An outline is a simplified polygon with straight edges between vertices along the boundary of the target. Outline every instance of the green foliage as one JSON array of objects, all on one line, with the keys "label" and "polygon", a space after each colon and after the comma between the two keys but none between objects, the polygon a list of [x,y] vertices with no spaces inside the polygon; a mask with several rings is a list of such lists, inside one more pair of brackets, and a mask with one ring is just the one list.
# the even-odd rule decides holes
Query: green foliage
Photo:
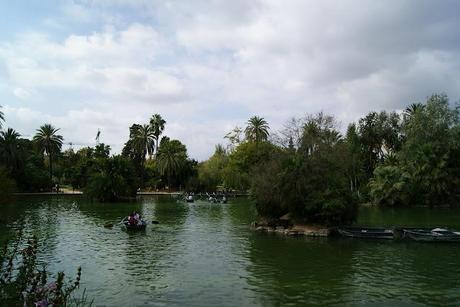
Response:
[{"label": "green foliage", "polygon": [[375,203],[386,206],[398,206],[405,205],[410,199],[410,185],[411,179],[410,175],[398,165],[383,165],[376,168],[374,172],[374,177],[369,181],[370,189],[370,194]]},{"label": "green foliage", "polygon": [[228,164],[223,168],[222,173],[224,184],[227,187],[243,191],[249,190],[251,178],[253,173],[253,169],[258,167],[262,163],[268,160],[273,151],[277,151],[282,150],[271,143],[265,142],[259,143],[245,142],[236,147],[228,157]]},{"label": "green foliage", "polygon": [[459,205],[460,163],[458,159],[459,149],[459,113],[457,108],[451,109],[446,95],[432,95],[425,104],[414,104],[406,109],[402,126],[402,131],[405,137],[401,150],[397,154],[398,164],[393,166],[381,165],[377,167],[374,173],[374,177],[370,182],[371,194],[374,202],[381,205],[400,205],[404,206],[419,205],[437,206],[442,205]]},{"label": "green foliage", "polygon": [[126,200],[135,197],[137,189],[137,180],[131,161],[122,156],[114,156],[109,158],[97,159],[95,161],[88,173],[88,181],[84,189],[84,193],[90,198],[96,199],[103,202]]},{"label": "green foliage", "polygon": [[263,141],[267,141],[269,134],[268,129],[269,131],[269,127],[267,122],[263,118],[256,116],[254,116],[249,119],[247,123],[247,127],[245,129],[245,133],[246,139],[250,142],[252,142],[259,143]]},{"label": "green foliage", "polygon": [[253,176],[251,182],[251,196],[254,200],[256,204],[256,208],[259,215],[264,217],[277,218],[290,210],[285,207],[285,203],[282,198],[283,196],[281,191],[283,170],[283,157],[280,157],[281,153],[277,153],[280,155],[274,155],[268,160],[260,164],[252,172]]},{"label": "green foliage", "polygon": [[16,192],[16,184],[14,180],[10,178],[9,179],[8,173],[5,168],[1,167],[0,168],[0,204],[5,203],[11,200],[13,196],[13,193]]},{"label": "green foliage", "polygon": [[151,118],[149,123],[154,135],[155,139],[156,146],[155,147],[155,153],[158,153],[159,145],[159,138],[163,131],[165,127],[166,122],[162,117],[160,114],[154,114]]},{"label": "green foliage", "polygon": [[81,268],[78,268],[76,277],[73,281],[65,282],[65,276],[63,272],[58,273],[56,280],[52,281],[49,280],[49,274],[44,268],[38,269],[37,253],[38,251],[38,243],[35,237],[27,240],[22,237],[22,231],[18,235],[12,243],[6,242],[0,254],[0,306],[81,306],[87,304],[84,295],[81,300],[75,299],[71,294],[80,286],[81,272]]},{"label": "green foliage", "polygon": [[199,164],[198,169],[198,176],[199,182],[202,188],[207,191],[215,191],[219,185],[223,185],[223,170],[228,162],[228,157],[225,149],[221,145],[217,145],[214,154],[206,161]]},{"label": "green foliage", "polygon": [[185,146],[180,141],[176,140],[171,140],[167,137],[163,137],[161,141],[159,151],[157,157],[157,163],[158,169],[161,175],[166,176],[168,181],[168,186],[171,187],[172,180],[173,176],[178,176],[183,168],[186,164],[187,160],[187,151]]},{"label": "green foliage", "polygon": [[61,148],[63,143],[63,137],[57,134],[58,129],[49,124],[45,124],[39,128],[33,139],[37,147],[41,153],[45,153],[48,157],[49,171],[50,180],[52,181],[53,173],[53,160],[54,156],[60,153]]},{"label": "green foliage", "polygon": [[300,149],[288,148],[283,151],[273,151],[251,174],[252,180],[251,191],[256,204],[259,215],[272,217],[276,218],[283,214],[288,213],[297,221],[302,222],[328,224],[340,224],[352,222],[356,216],[356,200],[348,185],[347,164],[343,162],[349,157],[346,146],[337,130],[333,128],[334,119],[319,113],[316,117],[311,117],[303,126]]},{"label": "green foliage", "polygon": [[396,112],[388,113],[384,111],[379,113],[375,112],[371,112],[359,121],[357,128],[362,150],[362,157],[367,178],[371,177],[376,166],[383,161],[386,154],[400,150],[402,141],[401,128],[401,118]]}]

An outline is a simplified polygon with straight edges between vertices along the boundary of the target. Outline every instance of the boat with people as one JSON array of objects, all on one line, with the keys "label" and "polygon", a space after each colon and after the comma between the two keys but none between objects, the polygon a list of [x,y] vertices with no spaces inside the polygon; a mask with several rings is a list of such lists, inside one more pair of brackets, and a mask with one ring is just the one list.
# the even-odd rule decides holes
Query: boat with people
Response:
[{"label": "boat with people", "polygon": [[136,231],[141,230],[145,230],[147,225],[147,222],[141,218],[141,217],[137,212],[133,212],[122,220],[120,223],[126,230],[131,230]]},{"label": "boat with people", "polygon": [[460,242],[460,232],[459,232],[444,228],[404,228],[397,230],[401,233],[400,236],[403,239],[409,239],[422,242]]},{"label": "boat with people", "polygon": [[357,238],[376,239],[394,239],[394,234],[393,229],[383,228],[358,227],[343,227],[337,229],[340,235],[347,237]]}]

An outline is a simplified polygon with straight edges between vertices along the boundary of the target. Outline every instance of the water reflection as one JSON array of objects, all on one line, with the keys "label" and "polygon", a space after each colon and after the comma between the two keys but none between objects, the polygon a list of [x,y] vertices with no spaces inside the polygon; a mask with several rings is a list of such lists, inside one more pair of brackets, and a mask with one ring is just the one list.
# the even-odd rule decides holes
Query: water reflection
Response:
[{"label": "water reflection", "polygon": [[[95,299],[95,305],[183,305],[192,306],[215,305],[233,306],[238,305],[365,305],[369,304],[398,305],[428,304],[439,305],[460,303],[460,250],[457,245],[443,244],[436,245],[399,242],[383,242],[337,239],[301,239],[253,232],[248,228],[255,215],[254,205],[246,199],[232,199],[229,204],[211,204],[201,201],[189,204],[167,197],[146,197],[136,202],[104,204],[87,202],[82,198],[28,198],[2,207],[2,215],[7,222],[0,236],[6,239],[21,220],[25,222],[27,231],[40,237],[40,259],[49,263],[51,272],[62,270],[72,275],[80,264],[83,269],[83,287],[87,288],[88,295]],[[359,223],[371,225],[396,225],[411,222],[451,226],[455,228],[455,214],[460,211],[390,210],[384,212],[362,208]],[[159,220],[159,225],[149,224],[145,232],[127,233],[117,226],[107,229],[102,226],[108,222],[117,222],[131,210],[138,210],[148,221]]]}]

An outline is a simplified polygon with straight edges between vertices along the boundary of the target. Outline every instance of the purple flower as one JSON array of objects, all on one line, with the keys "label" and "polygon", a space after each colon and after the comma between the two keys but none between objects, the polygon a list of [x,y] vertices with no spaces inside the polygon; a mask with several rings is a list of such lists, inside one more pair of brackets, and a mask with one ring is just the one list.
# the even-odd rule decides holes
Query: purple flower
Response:
[{"label": "purple flower", "polygon": [[46,289],[50,291],[52,291],[56,289],[57,287],[55,282],[51,282],[51,283],[47,285]]}]

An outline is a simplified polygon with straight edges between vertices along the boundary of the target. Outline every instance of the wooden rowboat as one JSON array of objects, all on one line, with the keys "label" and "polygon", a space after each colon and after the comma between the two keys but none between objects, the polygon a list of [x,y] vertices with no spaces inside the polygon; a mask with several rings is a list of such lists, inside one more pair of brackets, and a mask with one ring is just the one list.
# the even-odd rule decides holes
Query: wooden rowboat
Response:
[{"label": "wooden rowboat", "polygon": [[125,217],[120,223],[126,230],[135,231],[145,230],[147,225],[146,221],[142,220],[141,219],[139,224],[133,225],[128,222],[128,217]]},{"label": "wooden rowboat", "polygon": [[394,234],[392,229],[380,228],[355,227],[344,227],[342,228],[338,228],[338,231],[342,236],[355,238],[378,239],[394,239]]},{"label": "wooden rowboat", "polygon": [[458,232],[443,228],[436,228],[432,229],[402,229],[403,233],[402,238],[406,238],[422,242],[460,242],[460,232]]}]

